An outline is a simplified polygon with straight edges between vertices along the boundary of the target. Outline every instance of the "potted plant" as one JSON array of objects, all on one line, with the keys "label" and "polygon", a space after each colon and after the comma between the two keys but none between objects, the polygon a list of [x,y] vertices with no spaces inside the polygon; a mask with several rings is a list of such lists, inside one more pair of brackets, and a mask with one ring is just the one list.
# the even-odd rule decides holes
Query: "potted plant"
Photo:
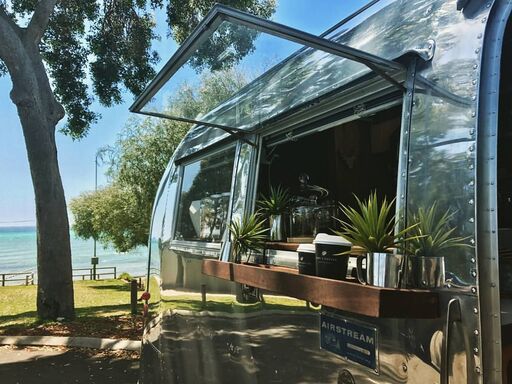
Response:
[{"label": "potted plant", "polygon": [[248,260],[251,251],[256,251],[263,248],[268,228],[265,228],[265,220],[261,218],[258,214],[254,213],[241,219],[231,221],[228,227],[231,237],[233,259],[236,263],[240,263],[243,255],[247,255]]},{"label": "potted plant", "polygon": [[428,208],[420,207],[412,216],[412,222],[417,223],[410,233],[414,236],[408,241],[406,249],[409,255],[407,263],[407,285],[416,288],[435,288],[444,286],[445,282],[445,265],[444,258],[449,249],[461,247],[470,247],[469,244],[464,243],[469,237],[459,237],[454,235],[456,227],[450,227],[450,222],[453,218],[456,212],[451,212],[449,208],[443,212],[439,212],[437,202],[435,202]]},{"label": "potted plant", "polygon": [[[256,251],[262,249],[267,236],[265,235],[269,228],[265,228],[265,220],[255,213],[248,216],[245,216],[241,219],[231,221],[228,227],[231,237],[232,249],[232,253],[235,263],[241,263],[242,255],[247,255],[247,262],[251,251]],[[236,297],[238,302],[243,303],[254,303],[262,300],[262,296],[257,288],[242,284],[236,283]]]},{"label": "potted plant", "polygon": [[275,188],[271,186],[269,196],[263,196],[257,203],[260,210],[263,213],[269,218],[270,230],[270,239],[274,241],[281,241],[284,237],[284,233],[283,224],[284,226],[283,214],[289,206],[291,200],[291,196],[288,190],[279,185]]},{"label": "potted plant", "polygon": [[[379,203],[376,192],[372,192],[366,201],[361,201],[356,195],[357,209],[340,204],[341,211],[346,219],[336,219],[340,224],[342,230],[334,232],[351,242],[353,246],[362,248],[366,253],[358,256],[357,264],[358,278],[361,283],[384,287],[392,287],[396,288],[400,285],[401,271],[403,256],[395,251],[402,250],[405,243],[411,239],[407,237],[409,233],[417,224],[411,226],[395,232],[395,222],[396,216],[392,210],[395,199],[389,202],[385,198]],[[366,258],[366,277],[362,274],[362,262]]]}]

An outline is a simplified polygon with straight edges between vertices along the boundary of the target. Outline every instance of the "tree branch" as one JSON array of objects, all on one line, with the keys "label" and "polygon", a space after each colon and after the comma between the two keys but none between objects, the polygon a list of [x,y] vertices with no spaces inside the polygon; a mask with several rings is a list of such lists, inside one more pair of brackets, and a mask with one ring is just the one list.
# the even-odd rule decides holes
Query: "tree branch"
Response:
[{"label": "tree branch", "polygon": [[39,44],[48,24],[50,17],[53,12],[58,0],[40,0],[37,5],[34,12],[32,17],[27,27],[27,38],[35,44]]},{"label": "tree branch", "polygon": [[5,11],[4,7],[0,7],[0,57],[8,67],[15,63],[14,54],[22,49],[21,40],[20,42],[21,29],[12,19]]}]

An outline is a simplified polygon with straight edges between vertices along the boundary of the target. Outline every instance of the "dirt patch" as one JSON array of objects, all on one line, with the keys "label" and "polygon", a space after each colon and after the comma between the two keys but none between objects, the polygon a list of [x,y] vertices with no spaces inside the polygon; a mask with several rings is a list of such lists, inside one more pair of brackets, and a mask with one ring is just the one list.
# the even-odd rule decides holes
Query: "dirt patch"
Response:
[{"label": "dirt patch", "polygon": [[31,326],[23,326],[15,325],[0,328],[0,335],[19,336],[17,335],[30,336],[75,336],[123,339],[140,340],[142,336],[143,324],[143,317],[138,315],[136,316],[121,316],[99,317],[80,317],[73,321],[55,322],[48,322]]}]

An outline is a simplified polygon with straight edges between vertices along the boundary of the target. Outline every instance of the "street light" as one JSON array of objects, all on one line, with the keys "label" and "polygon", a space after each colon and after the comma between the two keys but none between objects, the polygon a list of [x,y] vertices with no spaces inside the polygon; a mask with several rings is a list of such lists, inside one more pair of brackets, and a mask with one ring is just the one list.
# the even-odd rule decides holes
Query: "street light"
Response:
[{"label": "street light", "polygon": [[[93,247],[93,256],[91,259],[92,268],[93,272],[93,277],[92,275],[93,280],[96,280],[97,275],[96,274],[96,268],[99,262],[99,257],[97,257],[97,253],[96,236],[94,236],[93,239],[94,244]],[[95,192],[97,191],[98,183],[98,162],[99,158],[103,163],[103,154],[105,153],[105,149],[101,148],[97,150],[95,157]]]}]

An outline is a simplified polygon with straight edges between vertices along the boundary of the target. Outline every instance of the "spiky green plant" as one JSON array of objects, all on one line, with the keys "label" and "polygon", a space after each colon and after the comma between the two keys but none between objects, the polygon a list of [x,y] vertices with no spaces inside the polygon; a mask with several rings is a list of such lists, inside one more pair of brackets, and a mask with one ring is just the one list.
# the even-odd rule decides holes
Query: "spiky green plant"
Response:
[{"label": "spiky green plant", "polygon": [[269,196],[262,196],[260,200],[258,200],[257,204],[261,212],[269,216],[274,215],[282,214],[288,207],[291,200],[291,196],[287,188],[283,188],[280,184],[275,188],[271,185]]},{"label": "spiky green plant", "polygon": [[265,227],[265,220],[255,213],[248,216],[244,216],[242,219],[232,220],[228,226],[231,236],[232,248],[232,252],[237,263],[241,262],[241,258],[245,253],[248,257],[250,251],[256,251],[262,248],[267,237],[266,233],[269,229]]},{"label": "spiky green plant", "polygon": [[340,209],[346,220],[335,218],[341,224],[341,231],[334,231],[338,235],[343,237],[349,241],[355,246],[359,246],[368,252],[390,252],[393,248],[397,248],[401,249],[405,242],[411,239],[406,237],[416,224],[401,230],[395,233],[395,215],[392,210],[395,199],[389,202],[385,197],[379,205],[379,203],[376,192],[372,192],[366,201],[361,201],[358,197],[354,195],[357,202],[357,209],[340,204]]},{"label": "spiky green plant", "polygon": [[415,235],[407,244],[407,249],[409,253],[418,256],[428,256],[430,257],[443,256],[443,252],[450,248],[463,247],[471,247],[463,242],[469,237],[459,237],[452,235],[457,227],[450,227],[450,223],[456,212],[452,212],[448,209],[442,213],[438,212],[437,201],[428,208],[420,207],[412,216],[412,221],[417,224],[412,230],[412,234]]}]

